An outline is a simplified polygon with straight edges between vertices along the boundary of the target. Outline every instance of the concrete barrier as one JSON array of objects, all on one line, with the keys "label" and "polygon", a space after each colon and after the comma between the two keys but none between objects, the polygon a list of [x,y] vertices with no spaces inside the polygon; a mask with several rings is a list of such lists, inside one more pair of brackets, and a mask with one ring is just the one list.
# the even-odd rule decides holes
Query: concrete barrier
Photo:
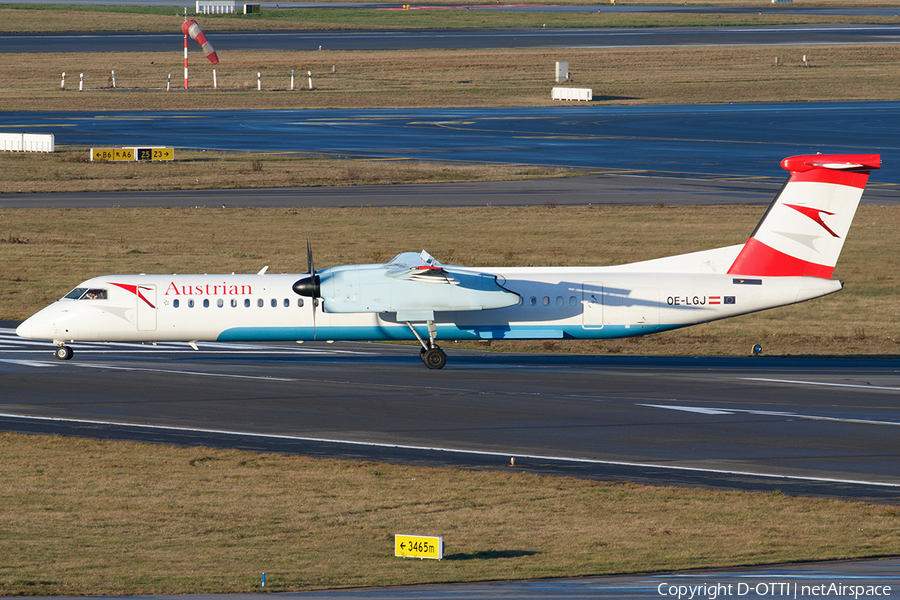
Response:
[{"label": "concrete barrier", "polygon": [[0,150],[7,151],[46,152],[54,152],[55,148],[55,139],[53,134],[20,134],[0,133]]},{"label": "concrete barrier", "polygon": [[584,88],[572,88],[554,87],[552,90],[552,99],[557,100],[591,101],[593,96],[592,89]]}]

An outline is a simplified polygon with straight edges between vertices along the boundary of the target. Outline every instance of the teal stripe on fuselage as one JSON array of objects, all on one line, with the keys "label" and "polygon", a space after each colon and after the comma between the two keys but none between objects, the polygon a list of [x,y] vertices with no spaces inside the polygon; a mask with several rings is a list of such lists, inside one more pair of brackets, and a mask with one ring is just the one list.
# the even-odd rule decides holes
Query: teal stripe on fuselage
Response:
[{"label": "teal stripe on fuselage", "polygon": [[[676,329],[685,326],[680,324],[652,325],[608,325],[598,329],[586,329],[577,326],[569,327],[541,326],[461,328],[455,325],[437,324],[437,340],[544,339],[606,339],[632,337]],[[384,327],[370,326],[353,327],[337,326],[321,327],[314,332],[313,327],[238,327],[225,330],[218,336],[217,341],[288,341],[317,339],[322,340],[353,341],[381,341],[402,340],[413,341],[417,339],[406,325],[392,325]],[[416,329],[423,338],[429,337],[425,324],[416,324]]]}]

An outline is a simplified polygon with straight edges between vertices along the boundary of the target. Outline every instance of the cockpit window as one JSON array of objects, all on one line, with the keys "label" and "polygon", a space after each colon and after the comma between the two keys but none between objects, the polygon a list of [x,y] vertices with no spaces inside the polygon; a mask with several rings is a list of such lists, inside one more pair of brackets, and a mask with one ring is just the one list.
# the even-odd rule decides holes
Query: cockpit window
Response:
[{"label": "cockpit window", "polygon": [[108,298],[108,293],[106,289],[100,288],[75,288],[63,298],[69,299],[82,300],[104,300]]},{"label": "cockpit window", "polygon": [[72,299],[76,300],[80,298],[87,290],[87,288],[75,288],[64,297],[66,299]]},{"label": "cockpit window", "polygon": [[107,291],[106,289],[98,288],[93,288],[88,290],[82,298],[88,300],[104,300],[108,298]]}]

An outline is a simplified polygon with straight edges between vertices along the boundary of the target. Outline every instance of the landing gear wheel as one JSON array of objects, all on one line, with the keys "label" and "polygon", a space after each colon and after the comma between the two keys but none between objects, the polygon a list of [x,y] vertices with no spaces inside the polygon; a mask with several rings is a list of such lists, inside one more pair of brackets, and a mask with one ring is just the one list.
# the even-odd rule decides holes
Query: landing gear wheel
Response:
[{"label": "landing gear wheel", "polygon": [[55,352],[55,355],[58,360],[70,360],[73,356],[74,353],[71,347],[64,346],[58,346]]},{"label": "landing gear wheel", "polygon": [[447,360],[447,356],[440,348],[436,346],[428,350],[423,352],[421,356],[424,363],[429,369],[442,369],[445,365]]}]

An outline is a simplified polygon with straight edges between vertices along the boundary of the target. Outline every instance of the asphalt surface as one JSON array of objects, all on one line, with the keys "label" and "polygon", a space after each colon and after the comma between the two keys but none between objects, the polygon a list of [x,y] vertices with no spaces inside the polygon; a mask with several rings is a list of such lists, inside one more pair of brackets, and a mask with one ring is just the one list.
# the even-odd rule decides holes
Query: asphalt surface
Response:
[{"label": "asphalt surface", "polygon": [[[834,561],[733,569],[699,570],[682,572],[532,581],[429,585],[367,589],[348,589],[302,593],[278,593],[277,598],[307,600],[343,598],[414,600],[469,600],[476,598],[532,600],[621,599],[658,599],[672,597],[687,600],[691,597],[710,600],[730,598],[784,598],[818,600],[825,596],[863,599],[895,597],[900,583],[900,558],[885,558],[872,560]],[[215,595],[190,594],[175,596],[154,596],[159,600],[257,600],[261,595],[241,594],[227,594]],[[48,600],[81,600],[84,598],[59,596]],[[125,600],[134,597],[112,596],[106,600],[120,599]],[[861,587],[863,592],[855,596]],[[843,589],[845,593],[834,593]]]},{"label": "asphalt surface", "polygon": [[[662,203],[668,206],[695,205],[769,205],[784,182],[781,178],[751,178],[747,180],[702,180],[671,177],[608,174],[508,182],[432,184],[415,184],[396,186],[311,187],[301,188],[228,189],[224,190],[60,193],[0,194],[0,208],[64,208],[169,207],[296,207],[413,206],[469,207],[480,206],[567,206],[610,205],[654,206]],[[861,204],[891,206],[900,204],[900,192],[895,185],[869,183],[863,197]]]},{"label": "asphalt surface", "polygon": [[502,469],[515,457],[515,468],[542,473],[658,484],[769,491],[896,503],[900,498],[900,446],[895,442],[900,421],[900,359],[672,358],[514,354],[452,350],[446,369],[434,373],[421,365],[416,347],[379,344],[202,344],[199,353],[182,344],[74,344],[75,358],[67,363],[52,358],[53,343],[19,340],[9,328],[0,333],[0,429],[193,445],[197,444],[362,459]]},{"label": "asphalt surface", "polygon": [[873,184],[900,184],[900,102],[833,102],[815,103],[630,106],[569,106],[528,108],[299,110],[139,112],[21,112],[0,114],[0,131],[54,134],[57,144],[100,147],[150,145],[340,157],[540,165],[623,174],[657,174],[687,178],[784,178],[779,161],[790,155],[823,153],[882,153],[883,167],[870,178]]},{"label": "asphalt surface", "polygon": [[[667,6],[595,5],[509,4],[484,3],[460,4],[436,3],[410,4],[411,10],[452,10],[530,12],[591,12],[614,13],[701,13],[724,14],[760,14],[886,16],[897,16],[897,7],[843,6],[808,6],[789,4],[776,4],[756,6],[719,6],[671,5]],[[260,5],[262,9],[321,9],[325,8],[340,9],[354,8],[396,10],[402,9],[405,5],[400,3],[354,2],[267,2],[253,2]],[[119,6],[140,6],[171,7],[175,9],[183,9],[176,0],[29,0],[29,4],[44,5]],[[0,4],[18,4],[20,0],[0,0]]]},{"label": "asphalt surface", "polygon": [[[715,45],[792,46],[864,44],[895,44],[900,42],[900,25],[823,25],[819,26],[780,26],[570,29],[507,28],[501,29],[406,29],[367,31],[299,31],[215,32],[213,40],[217,51],[246,50],[311,51],[321,49],[329,50],[491,49],[504,48],[598,48],[665,46],[711,46]],[[93,52],[170,52],[183,46],[183,35],[179,33],[131,32],[76,32],[35,34],[23,33],[0,33],[0,53]]]}]

